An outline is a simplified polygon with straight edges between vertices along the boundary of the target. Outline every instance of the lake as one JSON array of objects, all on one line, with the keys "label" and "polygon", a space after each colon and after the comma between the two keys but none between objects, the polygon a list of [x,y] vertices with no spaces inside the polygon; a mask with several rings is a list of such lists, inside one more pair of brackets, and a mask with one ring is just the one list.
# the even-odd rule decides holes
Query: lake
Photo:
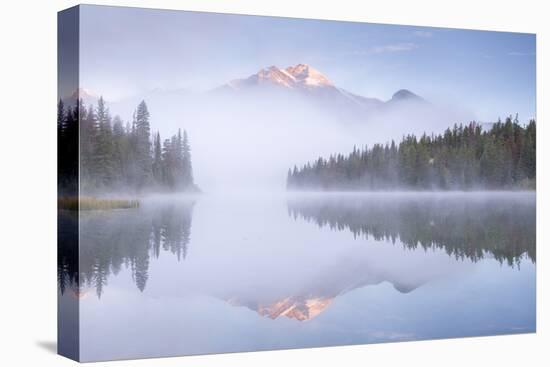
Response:
[{"label": "lake", "polygon": [[[259,194],[239,195],[161,196],[143,200],[140,209],[81,212],[80,217],[80,271],[75,265],[78,254],[62,259],[58,274],[61,298],[79,299],[81,359],[86,361],[312,347],[535,332],[536,321],[535,193],[318,193],[263,195]],[[59,218],[66,224],[78,225],[74,215],[63,213]]]}]

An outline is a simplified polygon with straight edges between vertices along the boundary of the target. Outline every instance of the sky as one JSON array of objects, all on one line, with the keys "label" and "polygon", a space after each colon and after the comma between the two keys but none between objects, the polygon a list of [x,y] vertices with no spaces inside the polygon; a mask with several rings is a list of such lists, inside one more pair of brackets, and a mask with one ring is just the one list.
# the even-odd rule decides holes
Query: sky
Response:
[{"label": "sky", "polygon": [[80,9],[80,86],[113,101],[145,93],[153,89],[205,91],[215,88],[233,79],[246,77],[272,64],[282,68],[304,62],[323,73],[337,86],[360,95],[387,100],[399,89],[408,89],[433,102],[459,106],[471,112],[478,121],[494,121],[498,118],[518,113],[522,121],[535,117],[536,85],[536,37],[530,34],[331,21],[252,16],[85,5]]}]

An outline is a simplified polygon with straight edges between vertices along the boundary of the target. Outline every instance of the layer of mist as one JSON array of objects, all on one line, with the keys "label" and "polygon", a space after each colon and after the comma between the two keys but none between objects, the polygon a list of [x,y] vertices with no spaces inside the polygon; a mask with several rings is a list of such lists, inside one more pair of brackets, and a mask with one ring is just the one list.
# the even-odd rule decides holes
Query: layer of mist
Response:
[{"label": "layer of mist", "polygon": [[345,110],[337,104],[332,106],[330,99],[264,88],[258,91],[233,93],[213,92],[199,94],[186,91],[155,91],[143,96],[109,104],[112,114],[118,114],[125,120],[130,120],[137,101],[143,97],[150,108],[152,131],[176,132],[178,128],[186,129],[192,139],[196,183],[206,192],[219,191],[284,190],[287,169],[297,162],[303,162],[336,153],[349,151],[354,145],[361,146],[398,140],[405,134],[439,133],[455,123],[470,121],[471,115],[457,109],[439,107],[426,102],[404,101],[368,111],[351,109]]}]

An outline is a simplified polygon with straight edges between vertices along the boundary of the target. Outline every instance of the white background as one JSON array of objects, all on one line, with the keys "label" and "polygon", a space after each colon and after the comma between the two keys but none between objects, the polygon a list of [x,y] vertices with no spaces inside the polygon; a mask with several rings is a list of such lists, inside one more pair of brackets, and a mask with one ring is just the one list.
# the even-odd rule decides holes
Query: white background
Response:
[{"label": "white background", "polygon": [[[43,1],[13,1],[2,1],[0,16],[0,107],[0,247],[0,366],[66,366],[76,364],[55,354],[56,324],[56,22],[56,12],[78,3],[74,1],[51,0]],[[332,366],[378,366],[382,365],[463,366],[491,365],[504,366],[538,366],[549,365],[542,360],[550,357],[550,334],[548,296],[549,252],[546,248],[549,239],[548,160],[549,145],[544,144],[550,137],[545,119],[548,104],[550,26],[546,25],[549,13],[544,1],[416,0],[361,1],[341,0],[327,2],[290,0],[222,0],[216,1],[184,0],[180,1],[145,0],[141,1],[94,1],[101,4],[239,13],[431,26],[438,26],[537,33],[538,178],[537,205],[537,310],[537,335],[491,337],[314,349],[114,362],[109,363],[118,366],[285,366],[301,365]]]}]

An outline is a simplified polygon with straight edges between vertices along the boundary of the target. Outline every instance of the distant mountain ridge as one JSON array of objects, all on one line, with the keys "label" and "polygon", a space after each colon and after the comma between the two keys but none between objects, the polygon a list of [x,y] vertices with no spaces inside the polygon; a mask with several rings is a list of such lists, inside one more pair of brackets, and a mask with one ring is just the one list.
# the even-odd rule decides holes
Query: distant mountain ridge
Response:
[{"label": "distant mountain ridge", "polygon": [[388,102],[394,101],[412,101],[410,100],[417,101],[425,101],[423,98],[406,89],[401,89],[394,93],[392,97]]},{"label": "distant mountain ridge", "polygon": [[[329,78],[318,70],[307,64],[297,64],[297,65],[280,68],[274,65],[261,69],[256,73],[244,78],[234,79],[204,94],[206,101],[213,96],[237,97],[242,94],[252,95],[260,91],[272,92],[292,97],[295,93],[307,101],[311,101],[322,107],[327,108],[359,118],[378,111],[387,111],[401,104],[423,105],[427,103],[425,99],[406,89],[399,90],[387,101],[377,98],[361,96],[336,86]],[[158,100],[166,99],[173,103],[181,99],[190,98],[195,99],[201,95],[184,89],[161,89],[157,88],[140,94],[110,103],[115,107],[126,104],[130,101],[135,104],[144,99],[148,102],[153,99]],[[96,104],[100,95],[85,88],[80,88],[71,95],[62,99],[70,103],[78,98],[84,99],[85,105]],[[106,100],[110,100],[107,95]]]},{"label": "distant mountain ridge", "polygon": [[246,78],[235,79],[213,90],[216,93],[234,93],[255,91],[259,89],[298,92],[303,96],[316,99],[325,105],[367,112],[371,112],[401,103],[426,103],[425,99],[406,89],[402,89],[396,92],[390,100],[386,101],[376,98],[362,96],[338,87],[324,74],[307,64],[299,64],[283,68],[272,66],[262,69]]}]

